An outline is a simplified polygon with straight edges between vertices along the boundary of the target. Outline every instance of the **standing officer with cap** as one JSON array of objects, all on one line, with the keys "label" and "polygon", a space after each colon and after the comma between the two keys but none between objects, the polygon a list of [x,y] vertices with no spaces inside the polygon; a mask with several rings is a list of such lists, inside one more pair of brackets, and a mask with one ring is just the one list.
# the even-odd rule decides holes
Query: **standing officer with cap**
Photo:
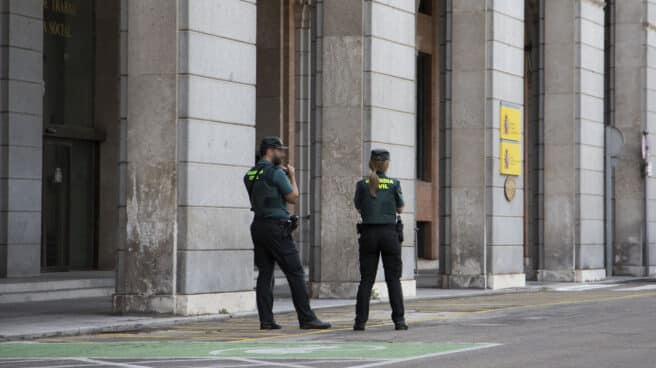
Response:
[{"label": "standing officer with cap", "polygon": [[274,260],[285,274],[291,290],[293,301],[301,329],[326,329],[331,327],[329,323],[321,322],[311,309],[305,283],[305,275],[296,246],[291,234],[296,225],[297,217],[291,218],[286,203],[296,204],[299,194],[295,178],[295,169],[291,166],[281,166],[286,154],[287,148],[278,137],[265,137],[260,144],[260,161],[245,175],[244,180],[255,216],[251,228],[251,234],[254,244],[254,259],[259,272],[257,282],[256,297],[261,329],[268,330],[282,328],[274,321],[272,309],[273,304]]},{"label": "standing officer with cap", "polygon": [[383,149],[373,149],[369,165],[371,171],[369,177],[359,181],[356,185],[354,203],[362,218],[362,223],[358,224],[359,240],[359,257],[361,278],[357,294],[356,315],[354,326],[354,330],[363,331],[369,315],[369,306],[372,288],[375,281],[379,258],[382,254],[382,259],[392,312],[392,318],[396,330],[408,330],[404,317],[404,304],[400,280],[402,273],[402,258],[401,253],[402,231],[402,225],[396,216],[402,212],[404,205],[400,182],[386,176],[389,167],[390,153]]}]

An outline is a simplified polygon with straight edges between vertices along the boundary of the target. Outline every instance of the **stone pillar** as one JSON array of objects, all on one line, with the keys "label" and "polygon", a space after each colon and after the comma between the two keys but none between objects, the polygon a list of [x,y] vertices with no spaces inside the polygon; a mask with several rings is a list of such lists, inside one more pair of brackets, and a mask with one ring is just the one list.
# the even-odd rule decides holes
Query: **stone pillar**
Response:
[{"label": "stone pillar", "polygon": [[[614,124],[624,135],[624,145],[621,157],[615,169],[615,206],[614,273],[618,275],[626,275],[643,276],[647,264],[643,252],[647,241],[645,229],[646,216],[645,207],[646,202],[645,181],[643,174],[642,143],[643,131],[647,130],[653,134],[656,130],[648,126],[651,111],[656,111],[656,101],[652,101],[656,83],[647,78],[655,71],[650,67],[649,53],[651,47],[647,42],[650,36],[653,37],[655,19],[649,19],[648,7],[656,8],[656,4],[638,0],[613,1],[609,6],[614,6],[615,14],[614,64]],[[656,60],[651,60],[654,69]],[[648,183],[654,180],[649,177]],[[656,201],[649,201],[650,205]],[[651,117],[654,121],[653,112]]]},{"label": "stone pillar", "polygon": [[180,69],[178,158],[179,184],[177,297],[179,314],[193,314],[243,311],[255,309],[253,247],[249,229],[252,218],[248,196],[243,184],[243,176],[253,163],[255,149],[256,17],[257,10],[255,1],[230,0],[218,2],[211,0],[180,0]]},{"label": "stone pillar", "polygon": [[252,248],[248,227],[251,219],[247,195],[242,184],[242,176],[252,163],[255,137],[255,35],[256,7],[254,1],[174,1],[147,0],[127,3],[127,71],[127,118],[124,139],[125,172],[123,179],[126,205],[119,234],[123,239],[119,252],[117,292],[114,298],[114,309],[121,312],[138,311],[175,313],[184,315],[252,310],[254,306]]},{"label": "stone pillar", "polygon": [[604,260],[604,51],[604,2],[591,0],[550,0],[544,2],[544,240],[542,268],[539,272],[539,279],[547,281],[579,281],[598,280],[605,277]]},{"label": "stone pillar", "polygon": [[317,166],[313,188],[315,195],[315,212],[313,216],[313,241],[311,255],[311,271],[312,295],[320,297],[355,297],[359,280],[358,246],[354,225],[357,221],[357,215],[352,202],[355,184],[362,176],[363,148],[363,126],[364,72],[363,1],[316,1],[316,88],[317,94],[315,108],[316,133],[314,146]]},{"label": "stone pillar", "polygon": [[119,232],[124,233],[124,243],[119,245],[116,293],[114,297],[114,310],[122,312],[150,312],[175,313],[178,194],[177,146],[178,38],[177,26],[178,22],[177,0],[147,0],[143,1],[127,1],[127,104],[127,123],[125,149],[126,170],[124,180],[126,205],[124,217],[119,225]]},{"label": "stone pillar", "polygon": [[[358,217],[353,205],[355,183],[368,173],[369,152],[372,146],[388,148],[394,158],[390,175],[401,179],[406,201],[406,241],[403,245],[404,270],[402,283],[406,295],[415,295],[414,207],[415,147],[414,129],[415,123],[415,4],[362,1],[317,1],[317,49],[316,70],[317,99],[315,107],[317,162],[321,164],[317,171],[314,184],[315,208],[311,276],[313,295],[321,297],[354,297],[360,280],[357,235],[354,227]],[[376,291],[384,298],[388,292],[382,281],[375,285]],[[379,271],[379,281],[383,280],[383,273]]]},{"label": "stone pillar", "polygon": [[[416,32],[415,5],[411,1],[395,3],[392,7],[387,1],[364,1],[365,20],[364,67],[364,121],[361,175],[369,175],[369,153],[372,148],[385,148],[390,151],[392,158],[389,175],[400,180],[406,204],[402,217],[405,227],[404,242],[402,246],[403,265],[402,284],[404,296],[413,296],[416,292],[415,271],[416,267],[415,236],[415,219],[416,137],[416,92],[415,73],[416,65],[415,36]],[[374,288],[381,297],[386,297],[387,293],[381,261],[379,267],[378,278]]]},{"label": "stone pillar", "polygon": [[43,46],[43,6],[40,0],[13,1],[4,0],[0,2],[0,36],[2,40],[0,48],[0,91],[0,207],[0,277],[25,276],[40,274],[41,244],[42,140],[43,68],[42,50]]},{"label": "stone pillar", "polygon": [[524,286],[525,282],[523,263],[523,179],[517,176],[517,192],[511,203],[504,198],[504,179],[499,170],[499,119],[501,103],[510,103],[520,108],[523,106],[524,30],[524,1],[489,2],[485,1],[464,2],[454,1],[447,10],[447,17],[451,17],[450,43],[451,51],[451,87],[450,102],[445,106],[448,119],[445,133],[450,141],[450,188],[446,196],[446,248],[443,255],[447,264],[444,271],[443,285],[449,287],[482,287],[498,288]]},{"label": "stone pillar", "polygon": [[[311,184],[313,167],[312,166],[311,148],[312,141],[311,136],[313,131],[311,111],[312,82],[311,67],[311,58],[313,57],[311,40],[312,32],[312,5],[309,0],[297,0],[295,11],[296,40],[295,45],[295,80],[297,86],[295,96],[295,128],[297,133],[295,137],[295,161],[300,195],[298,203],[295,207],[296,213],[304,217],[311,213]],[[297,234],[296,239],[303,265],[309,265],[310,260],[311,218],[300,223]]]},{"label": "stone pillar", "polygon": [[[656,2],[650,0],[643,3],[645,7],[642,14],[647,17],[647,21],[643,24],[645,28],[646,38],[646,60],[643,68],[646,74],[646,82],[643,96],[645,103],[643,110],[644,116],[643,118],[644,124],[647,128],[649,149],[648,158],[652,165],[656,164],[656,52]],[[653,175],[647,178],[646,191],[647,204],[646,217],[647,225],[643,264],[646,266],[645,274],[649,276],[656,276],[656,177]]]}]

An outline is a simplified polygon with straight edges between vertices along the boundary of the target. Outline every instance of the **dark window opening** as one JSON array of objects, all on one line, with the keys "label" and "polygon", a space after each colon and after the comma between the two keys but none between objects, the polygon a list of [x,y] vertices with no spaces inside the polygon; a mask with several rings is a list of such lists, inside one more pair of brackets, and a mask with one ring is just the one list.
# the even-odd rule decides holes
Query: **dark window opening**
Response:
[{"label": "dark window opening", "polygon": [[428,258],[428,254],[432,243],[431,240],[431,222],[416,222],[417,230],[417,258]]},{"label": "dark window opening", "polygon": [[420,13],[428,15],[432,15],[432,0],[421,0],[420,3],[418,11]]},{"label": "dark window opening", "polygon": [[417,56],[417,94],[416,101],[417,105],[416,114],[416,163],[417,179],[431,181],[431,153],[432,149],[431,110],[431,84],[432,80],[431,75],[431,70],[432,58],[430,54],[419,52]]}]

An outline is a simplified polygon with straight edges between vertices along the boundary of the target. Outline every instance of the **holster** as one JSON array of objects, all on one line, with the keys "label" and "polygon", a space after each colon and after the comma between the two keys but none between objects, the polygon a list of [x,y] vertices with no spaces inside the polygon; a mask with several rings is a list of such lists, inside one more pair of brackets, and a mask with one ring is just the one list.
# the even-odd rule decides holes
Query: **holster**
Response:
[{"label": "holster", "polygon": [[361,223],[357,223],[356,226],[357,235],[358,234],[362,234],[363,230],[363,226],[365,226]]},{"label": "holster", "polygon": [[291,215],[289,221],[288,226],[288,230],[290,234],[292,233],[298,228],[299,224],[299,217],[296,215]]},{"label": "holster", "polygon": [[402,243],[403,243],[404,239],[404,225],[400,217],[398,218],[397,219],[396,225],[396,229],[398,236],[399,242]]}]

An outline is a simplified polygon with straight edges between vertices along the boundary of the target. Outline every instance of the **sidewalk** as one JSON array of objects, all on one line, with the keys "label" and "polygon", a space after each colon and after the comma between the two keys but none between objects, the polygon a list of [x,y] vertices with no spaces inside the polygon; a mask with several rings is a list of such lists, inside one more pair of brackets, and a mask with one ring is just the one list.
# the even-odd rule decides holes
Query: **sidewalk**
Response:
[{"label": "sidewalk", "polygon": [[[256,316],[256,312],[194,316],[119,315],[111,313],[111,298],[97,298],[4,304],[0,304],[0,341],[15,340],[26,340],[47,337],[123,331],[131,331],[162,327],[201,321],[215,321],[238,317]],[[586,285],[569,283],[539,283],[531,282],[525,288],[494,290],[468,289],[417,289],[417,295],[406,300],[438,299],[486,295],[531,292],[545,290],[556,290],[568,285]],[[311,303],[314,309],[321,309],[355,305],[355,299],[313,299]],[[294,310],[291,298],[276,298],[274,305],[274,313],[290,312]],[[621,283],[635,280],[635,278],[609,279],[601,283]],[[372,304],[387,303],[387,300],[372,300]]]}]

